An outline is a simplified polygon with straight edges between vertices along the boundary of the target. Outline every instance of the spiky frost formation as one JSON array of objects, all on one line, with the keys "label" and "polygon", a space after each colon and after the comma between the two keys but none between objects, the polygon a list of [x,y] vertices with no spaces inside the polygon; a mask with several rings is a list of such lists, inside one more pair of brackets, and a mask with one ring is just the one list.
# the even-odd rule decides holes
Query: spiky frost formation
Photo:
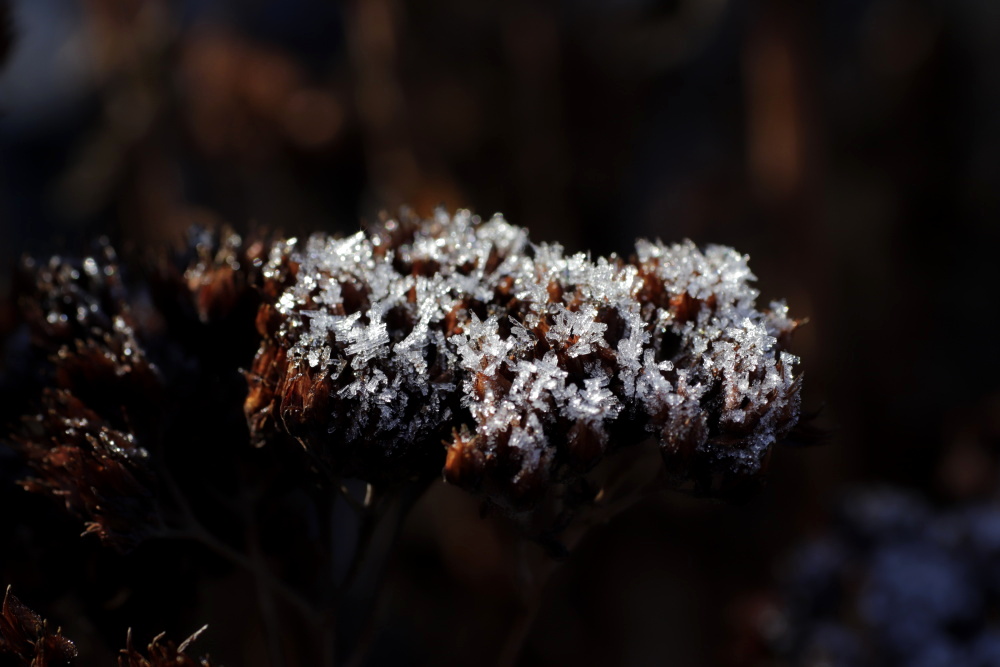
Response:
[{"label": "spiky frost formation", "polygon": [[631,260],[565,254],[559,245],[531,244],[526,231],[497,216],[485,221],[464,210],[450,216],[441,210],[429,221],[405,215],[341,240],[323,235],[275,244],[264,270],[266,299],[257,321],[264,340],[249,377],[251,389],[246,408],[254,435],[264,440],[278,430],[291,434],[340,474],[378,480],[440,465],[440,439],[448,439],[445,478],[511,508],[531,507],[551,485],[587,469],[612,447],[635,442],[646,432],[658,438],[670,471],[681,478],[758,471],[771,445],[795,424],[799,411],[799,384],[792,370],[798,359],[783,349],[795,324],[781,303],[759,312],[746,257],[724,247],[640,241]]}]

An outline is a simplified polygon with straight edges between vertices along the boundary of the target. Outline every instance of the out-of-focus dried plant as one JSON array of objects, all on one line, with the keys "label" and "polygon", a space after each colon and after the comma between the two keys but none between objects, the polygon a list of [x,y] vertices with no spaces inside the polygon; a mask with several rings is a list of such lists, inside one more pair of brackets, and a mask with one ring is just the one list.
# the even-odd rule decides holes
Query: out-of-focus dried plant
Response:
[{"label": "out-of-focus dried plant", "polygon": [[[0,612],[0,662],[32,667],[67,667],[73,664],[79,654],[73,642],[62,635],[60,629],[50,630],[47,622],[20,601],[8,586]],[[190,656],[187,651],[190,646],[208,627],[204,626],[178,645],[172,641],[165,639],[165,632],[158,635],[149,642],[145,655],[134,647],[131,628],[127,633],[126,647],[119,652],[118,667],[211,667],[213,663],[207,656],[197,659]]]},{"label": "out-of-focus dried plant", "polygon": [[209,657],[193,658],[186,652],[190,646],[208,626],[204,626],[178,645],[172,641],[165,639],[165,633],[155,636],[147,647],[147,651],[145,655],[134,648],[131,629],[127,636],[126,648],[122,649],[118,659],[119,667],[212,667],[213,664]]},{"label": "out-of-focus dried plant", "polygon": [[136,445],[134,435],[113,428],[66,390],[50,390],[43,397],[43,413],[27,419],[24,434],[18,437],[23,454],[35,474],[21,483],[26,491],[47,494],[64,501],[67,509],[86,520],[86,533],[96,533],[104,543],[126,552],[157,532],[161,522],[152,486],[151,474],[147,464],[148,453]]},{"label": "out-of-focus dried plant", "polygon": [[73,643],[62,635],[58,627],[53,633],[45,621],[14,596],[8,585],[0,612],[0,659],[5,665],[9,659],[11,663],[28,667],[63,667],[71,664],[77,655],[77,650]]},{"label": "out-of-focus dried plant", "polygon": [[154,407],[161,398],[159,379],[136,339],[130,311],[113,251],[105,242],[100,255],[75,262],[54,258],[42,267],[27,259],[21,267],[21,308],[36,345],[51,356],[51,387],[44,392],[40,413],[24,418],[22,431],[14,437],[35,475],[22,483],[26,490],[47,494],[62,500],[67,508],[87,521],[87,532],[94,532],[106,543],[128,551],[160,526],[153,488],[153,479],[147,465],[148,453],[138,444],[135,430],[149,429],[148,415],[158,412]]}]

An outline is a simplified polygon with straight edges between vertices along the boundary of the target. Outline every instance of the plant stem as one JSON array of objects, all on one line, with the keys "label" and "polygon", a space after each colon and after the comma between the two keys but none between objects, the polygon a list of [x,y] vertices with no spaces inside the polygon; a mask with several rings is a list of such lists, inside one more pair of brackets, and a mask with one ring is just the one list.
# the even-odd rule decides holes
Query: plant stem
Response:
[{"label": "plant stem", "polygon": [[263,575],[269,572],[265,562],[254,514],[253,502],[244,484],[242,488],[241,500],[249,557],[254,566],[253,572],[261,619],[264,626],[267,646],[272,667],[284,667],[285,662],[281,644],[281,629],[272,598],[272,592]]},{"label": "plant stem", "polygon": [[366,657],[375,636],[378,604],[390,558],[406,518],[411,508],[423,494],[431,480],[420,480],[411,483],[389,495],[375,496],[375,501],[370,508],[369,521],[361,529],[365,533],[359,540],[358,550],[355,555],[356,568],[345,580],[341,587],[342,602],[355,601],[359,606],[355,617],[363,619],[355,644],[344,663],[352,667],[361,665]]}]

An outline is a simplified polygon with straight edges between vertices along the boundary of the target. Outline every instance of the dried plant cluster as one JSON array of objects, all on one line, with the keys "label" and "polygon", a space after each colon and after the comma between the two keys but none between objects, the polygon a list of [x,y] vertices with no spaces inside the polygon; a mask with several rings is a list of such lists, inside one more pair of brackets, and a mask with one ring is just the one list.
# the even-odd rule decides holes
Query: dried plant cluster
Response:
[{"label": "dried plant cluster", "polygon": [[[263,341],[249,372],[245,409],[253,438],[262,443],[281,433],[293,436],[335,475],[378,483],[437,474],[443,465],[445,478],[506,508],[529,510],[551,487],[589,469],[609,451],[651,435],[658,439],[670,473],[682,480],[757,473],[773,444],[795,425],[799,412],[799,383],[793,371],[797,358],[784,350],[795,324],[781,303],[758,312],[746,257],[726,248],[639,242],[632,260],[565,256],[559,245],[530,244],[526,232],[497,216],[485,222],[465,211],[451,217],[443,212],[426,221],[406,214],[343,240],[317,234],[304,243],[293,239],[245,244],[235,235],[197,239],[190,254],[165,263],[155,274],[153,292],[184,295],[189,316],[208,323],[260,303],[256,326]],[[142,539],[142,527],[157,524],[139,431],[156,429],[156,411],[134,403],[158,401],[163,380],[136,337],[137,322],[112,251],[105,246],[105,256],[27,266],[26,318],[38,345],[54,353],[54,386],[45,390],[43,412],[29,420],[20,447],[39,475],[25,487],[58,495],[104,539],[127,549]],[[147,313],[145,328],[165,326]]]},{"label": "dried plant cluster", "polygon": [[[391,545],[386,523],[399,520],[426,484],[440,476],[514,515],[528,535],[552,547],[576,518],[608,499],[604,482],[586,477],[607,454],[653,437],[663,454],[652,481],[708,488],[721,479],[755,477],[766,463],[771,447],[794,427],[800,411],[796,358],[786,351],[795,324],[781,303],[759,311],[746,257],[726,248],[639,242],[631,259],[566,255],[560,246],[530,243],[526,231],[497,216],[485,221],[463,210],[452,216],[441,211],[428,220],[404,213],[344,239],[318,234],[304,241],[194,229],[185,248],[123,264],[106,241],[90,257],[24,261],[16,286],[30,360],[12,405],[30,405],[10,439],[30,471],[21,487],[56,499],[106,545],[126,554],[149,539],[177,539],[198,544],[254,577],[262,599],[277,595],[294,609],[289,620],[268,615],[271,657],[280,656],[280,622],[329,628],[328,615],[351,612],[349,602],[371,599],[383,558],[366,545]],[[146,658],[127,645],[121,665],[197,664],[171,643],[154,640]],[[47,643],[8,624],[1,628],[2,651],[18,656]],[[358,544],[342,582],[332,576],[340,544]],[[358,515],[352,529],[335,524],[333,506],[343,497]],[[345,478],[369,483],[364,502],[344,495]],[[644,493],[619,474],[614,499]],[[363,650],[363,642],[346,640],[337,651]],[[292,587],[269,566],[297,576]],[[330,641],[320,629],[316,645]]]},{"label": "dried plant cluster", "polygon": [[670,471],[679,479],[757,473],[773,443],[789,432],[799,415],[799,384],[793,371],[797,358],[784,350],[795,324],[781,303],[758,312],[746,257],[718,245],[702,251],[689,242],[673,246],[640,241],[631,260],[565,254],[559,245],[531,244],[526,231],[497,216],[485,221],[462,210],[452,217],[440,210],[431,220],[404,215],[342,240],[318,234],[304,242],[290,239],[274,245],[264,271],[266,299],[257,322],[264,341],[249,375],[251,389],[246,406],[253,434],[264,441],[275,431],[289,433],[341,475],[377,481],[440,466],[441,440],[448,441],[444,478],[510,509],[531,509],[550,487],[592,467],[605,453],[651,434],[658,439]]},{"label": "dried plant cluster", "polygon": [[0,657],[14,657],[23,665],[33,667],[60,667],[71,664],[77,656],[77,650],[73,643],[62,635],[59,629],[54,632],[49,629],[48,624],[13,595],[8,586],[0,611]]},{"label": "dried plant cluster", "polygon": [[26,490],[49,494],[62,500],[69,510],[86,520],[86,531],[95,533],[106,543],[126,552],[142,541],[159,522],[150,473],[146,463],[150,453],[138,443],[135,431],[144,429],[151,404],[162,398],[159,376],[136,339],[133,318],[114,252],[105,244],[101,254],[77,262],[55,257],[40,266],[29,260],[23,267],[24,286],[20,302],[35,345],[51,356],[51,383],[43,389],[41,413],[25,417],[23,430],[14,437],[35,475],[22,483]]},{"label": "dried plant cluster", "polygon": [[[51,494],[86,521],[86,531],[97,534],[104,543],[126,552],[162,529],[162,481],[156,475],[166,446],[180,453],[180,442],[165,443],[182,424],[173,423],[217,409],[190,386],[217,372],[206,359],[227,357],[231,350],[253,350],[253,331],[232,331],[233,314],[243,310],[243,329],[252,328],[252,317],[259,300],[248,276],[255,270],[254,258],[246,254],[264,248],[259,242],[245,245],[237,234],[193,230],[188,248],[151,264],[146,281],[131,287],[124,285],[120,260],[107,242],[100,242],[98,252],[82,259],[54,257],[42,264],[26,259],[19,274],[19,303],[34,348],[49,359],[42,382],[41,411],[25,416],[13,440],[35,474],[22,482],[25,490]],[[160,364],[153,364],[146,351],[151,345]]]},{"label": "dried plant cluster", "polygon": [[[122,264],[106,240],[99,242],[95,253],[83,258],[54,257],[42,263],[26,258],[16,277],[15,292],[31,347],[20,352],[30,360],[22,378],[15,378],[24,394],[37,387],[39,411],[26,414],[10,439],[32,473],[19,483],[27,491],[50,495],[85,523],[85,531],[118,552],[130,552],[143,542],[183,528],[177,501],[171,497],[167,456],[174,456],[185,469],[196,459],[205,469],[201,475],[224,485],[228,480],[214,468],[234,439],[248,448],[245,428],[220,439],[213,430],[203,436],[190,430],[218,421],[230,429],[227,409],[241,425],[240,394],[228,397],[212,379],[227,368],[237,386],[242,384],[231,356],[250,356],[256,341],[251,328],[259,299],[247,278],[255,263],[246,253],[263,246],[243,243],[238,235],[194,230],[185,249],[142,263],[136,281],[127,285]],[[77,653],[72,643],[47,627],[9,593],[0,630],[0,660],[39,667],[69,664]],[[179,645],[156,636],[145,654],[134,647],[130,636],[118,659],[121,666],[210,665],[208,659],[195,660],[184,652],[194,637]],[[243,462],[229,458],[224,465],[238,470]],[[221,396],[214,402],[206,399],[206,393]],[[192,487],[201,480],[189,476]]]},{"label": "dried plant cluster", "polygon": [[164,634],[157,635],[147,646],[147,655],[134,648],[131,630],[127,635],[126,648],[121,650],[119,658],[119,667],[212,667],[213,662],[207,657],[196,659],[190,656],[186,651],[205,629],[204,627],[178,645],[171,641],[166,639]]},{"label": "dried plant cluster", "polygon": [[[67,667],[73,664],[78,656],[78,651],[73,642],[61,634],[61,630],[50,631],[48,624],[13,595],[8,586],[0,612],[0,662],[28,667]],[[178,645],[165,638],[163,634],[157,636],[149,643],[146,655],[134,648],[131,630],[127,633],[126,647],[119,652],[118,667],[211,667],[212,663],[208,657],[196,659],[185,653],[204,628]]]}]

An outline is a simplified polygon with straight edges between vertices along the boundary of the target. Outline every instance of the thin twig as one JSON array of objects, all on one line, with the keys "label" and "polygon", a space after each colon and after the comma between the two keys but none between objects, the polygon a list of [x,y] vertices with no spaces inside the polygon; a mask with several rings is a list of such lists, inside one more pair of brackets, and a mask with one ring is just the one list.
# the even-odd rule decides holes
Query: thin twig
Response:
[{"label": "thin twig", "polygon": [[261,617],[265,630],[266,641],[272,667],[284,667],[285,662],[280,641],[281,630],[270,588],[265,580],[265,576],[269,573],[261,546],[259,533],[253,512],[253,504],[243,484],[242,506],[246,537],[250,559],[254,566],[254,577]]},{"label": "thin twig", "polygon": [[[353,650],[345,663],[349,667],[360,667],[367,656],[375,636],[378,606],[390,558],[410,510],[423,494],[431,480],[424,480],[412,483],[391,496],[376,497],[371,531],[365,551],[358,562],[369,569],[370,575],[366,578],[359,577],[360,568],[351,582],[351,587],[360,582],[367,584],[368,589],[356,597],[364,603],[360,615],[364,621]],[[379,533],[383,539],[375,551],[375,538]],[[392,521],[389,527],[385,528],[383,521],[390,516]]]},{"label": "thin twig", "polygon": [[555,567],[548,567],[550,561],[544,564],[548,566],[541,573],[534,573],[528,560],[528,543],[519,540],[516,550],[517,579],[519,580],[519,590],[521,594],[521,606],[511,625],[496,663],[501,667],[513,667],[522,651],[534,621],[541,607],[543,592],[548,576]]},{"label": "thin twig", "polygon": [[353,586],[369,554],[373,538],[384,513],[385,503],[384,499],[379,499],[368,508],[360,511],[361,521],[357,543],[346,572],[341,582],[337,587],[338,598],[344,596]]},{"label": "thin twig", "polygon": [[[513,621],[500,653],[497,664],[503,667],[513,667],[520,657],[542,605],[545,591],[550,580],[562,561],[547,557],[537,570],[533,570],[529,561],[528,544],[522,541],[517,545],[517,577],[522,595],[522,605]],[[628,509],[641,500],[658,494],[664,489],[662,468],[644,483],[633,479],[625,468],[625,473],[617,472],[602,489],[597,500],[578,516],[576,525],[566,530],[566,536],[563,542],[567,552],[572,552],[592,527],[605,522]]]},{"label": "thin twig", "polygon": [[182,528],[163,528],[155,536],[165,539],[185,540],[198,542],[215,553],[261,578],[270,588],[298,610],[306,618],[312,620],[317,616],[316,608],[267,570],[261,571],[257,564],[243,553],[218,538],[197,519],[190,504],[169,472],[164,471],[161,477],[171,497],[178,507],[181,516],[179,522]]}]

